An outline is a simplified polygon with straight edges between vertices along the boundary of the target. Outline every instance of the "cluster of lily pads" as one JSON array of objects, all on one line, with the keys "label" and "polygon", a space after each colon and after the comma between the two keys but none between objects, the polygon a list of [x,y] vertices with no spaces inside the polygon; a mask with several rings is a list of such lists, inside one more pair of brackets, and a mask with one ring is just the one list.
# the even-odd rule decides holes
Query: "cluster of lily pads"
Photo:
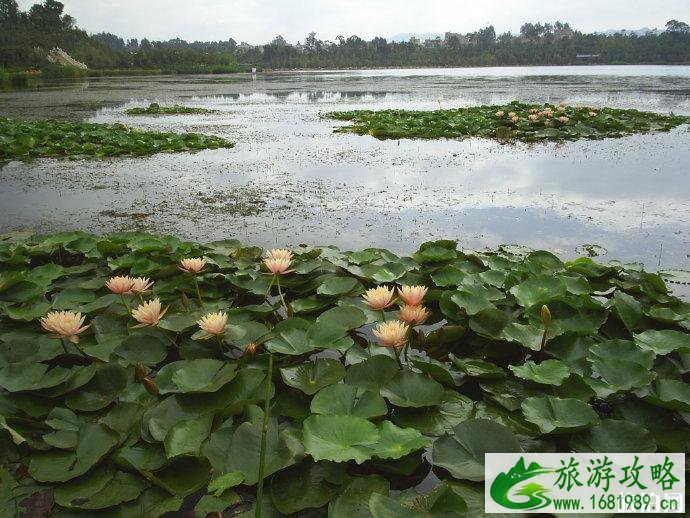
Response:
[{"label": "cluster of lily pads", "polygon": [[20,120],[0,118],[0,159],[18,159],[36,157],[68,157],[72,158],[89,157],[133,156],[148,155],[163,152],[180,152],[233,147],[233,143],[224,138],[194,133],[180,133],[143,131],[118,124],[81,123],[59,120]]},{"label": "cluster of lily pads", "polygon": [[[53,511],[53,516],[155,517],[182,508],[197,515],[226,512],[230,515],[373,517],[480,516],[483,512],[484,452],[690,452],[690,304],[672,295],[660,274],[646,272],[638,265],[600,264],[587,257],[565,263],[549,252],[507,246],[495,250],[461,251],[453,241],[427,242],[409,257],[376,248],[350,252],[331,247],[269,252],[231,240],[200,244],[162,235],[120,233],[103,236],[71,232],[43,236],[17,232],[0,238],[0,507],[10,515]],[[392,342],[385,329],[404,327]]]},{"label": "cluster of lily pads", "polygon": [[550,104],[536,105],[514,101],[506,105],[487,105],[465,108],[428,111],[390,110],[373,111],[369,110],[341,111],[326,113],[327,118],[353,122],[348,126],[337,128],[336,132],[350,132],[362,135],[366,134],[382,139],[419,138],[428,139],[478,137],[505,139],[515,139],[523,141],[599,139],[660,131],[668,131],[680,125],[690,122],[690,118],[671,114],[667,115],[630,109],[619,109],[604,107],[557,105]]},{"label": "cluster of lily pads", "polygon": [[125,113],[129,115],[160,115],[183,114],[200,114],[213,113],[213,111],[208,109],[187,107],[181,105],[165,106],[161,106],[157,103],[151,103],[147,108],[137,107],[126,110]]}]

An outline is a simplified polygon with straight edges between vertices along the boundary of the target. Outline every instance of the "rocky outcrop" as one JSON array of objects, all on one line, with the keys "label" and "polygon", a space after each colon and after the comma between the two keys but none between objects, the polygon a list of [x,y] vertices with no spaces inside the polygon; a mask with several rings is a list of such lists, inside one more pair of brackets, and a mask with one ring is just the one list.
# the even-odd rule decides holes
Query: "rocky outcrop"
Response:
[{"label": "rocky outcrop", "polygon": [[56,47],[49,51],[47,58],[51,63],[59,64],[65,66],[70,66],[85,70],[88,69],[87,65],[74,59],[68,54],[59,48]]}]

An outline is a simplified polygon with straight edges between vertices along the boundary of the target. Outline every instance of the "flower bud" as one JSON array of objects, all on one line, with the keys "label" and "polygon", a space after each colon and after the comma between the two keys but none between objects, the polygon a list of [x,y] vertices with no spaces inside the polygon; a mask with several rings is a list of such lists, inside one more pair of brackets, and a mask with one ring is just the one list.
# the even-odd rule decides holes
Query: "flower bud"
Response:
[{"label": "flower bud", "polygon": [[256,351],[258,346],[253,342],[251,342],[246,346],[244,354],[247,358],[252,358],[256,355]]},{"label": "flower bud", "polygon": [[543,305],[541,309],[541,317],[545,328],[548,328],[550,324],[551,320],[551,314],[549,309],[547,305]]},{"label": "flower bud", "polygon": [[156,383],[148,378],[143,378],[142,382],[144,386],[148,393],[155,396],[159,394],[159,389]]},{"label": "flower bud", "polygon": [[135,366],[135,380],[138,382],[142,382],[144,378],[145,378],[147,373],[145,368],[143,364],[140,363]]}]

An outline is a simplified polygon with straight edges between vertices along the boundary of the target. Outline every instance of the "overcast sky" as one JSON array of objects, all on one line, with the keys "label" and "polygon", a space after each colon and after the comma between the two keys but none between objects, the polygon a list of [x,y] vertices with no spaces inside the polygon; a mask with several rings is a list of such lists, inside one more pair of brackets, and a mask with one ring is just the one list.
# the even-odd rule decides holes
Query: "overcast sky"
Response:
[{"label": "overcast sky", "polygon": [[[467,33],[492,23],[498,33],[508,31],[517,32],[524,21],[568,21],[575,28],[586,32],[625,28],[663,27],[666,21],[673,18],[690,22],[690,0],[376,0],[62,0],[67,13],[75,17],[79,26],[89,32],[111,32],[126,38],[168,39],[178,37],[188,40],[226,40],[230,37],[253,44],[267,43],[279,33],[290,42],[301,40],[311,31],[315,31],[320,39],[334,39],[338,35],[358,35],[366,39],[376,36],[390,37],[398,33],[444,32],[449,31]],[[38,0],[19,0],[20,7],[26,9]]]}]

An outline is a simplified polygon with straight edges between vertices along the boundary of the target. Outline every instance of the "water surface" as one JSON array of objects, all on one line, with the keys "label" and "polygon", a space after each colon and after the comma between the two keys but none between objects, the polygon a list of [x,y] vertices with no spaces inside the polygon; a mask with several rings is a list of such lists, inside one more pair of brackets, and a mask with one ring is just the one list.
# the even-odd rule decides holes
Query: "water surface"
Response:
[{"label": "water surface", "polygon": [[[103,122],[121,122],[146,129],[215,133],[238,142],[234,149],[148,157],[77,161],[47,159],[8,163],[0,168],[0,232],[21,229],[44,231],[78,228],[95,232],[137,228],[168,232],[199,240],[235,237],[257,245],[334,244],[346,249],[380,246],[407,253],[424,241],[441,238],[458,239],[464,247],[472,248],[511,243],[550,249],[566,257],[576,256],[579,244],[600,244],[610,252],[601,258],[643,262],[650,268],[690,268],[690,133],[686,126],[667,133],[594,141],[510,145],[476,138],[459,141],[379,141],[371,137],[332,133],[340,123],[320,117],[331,110],[402,108],[435,109],[520,100],[531,102],[565,102],[690,114],[690,67],[607,66],[292,72],[239,76],[184,76],[99,79],[0,94],[0,117],[58,117]],[[152,102],[177,103],[219,110],[216,114],[148,117],[126,117],[124,110]]]}]

